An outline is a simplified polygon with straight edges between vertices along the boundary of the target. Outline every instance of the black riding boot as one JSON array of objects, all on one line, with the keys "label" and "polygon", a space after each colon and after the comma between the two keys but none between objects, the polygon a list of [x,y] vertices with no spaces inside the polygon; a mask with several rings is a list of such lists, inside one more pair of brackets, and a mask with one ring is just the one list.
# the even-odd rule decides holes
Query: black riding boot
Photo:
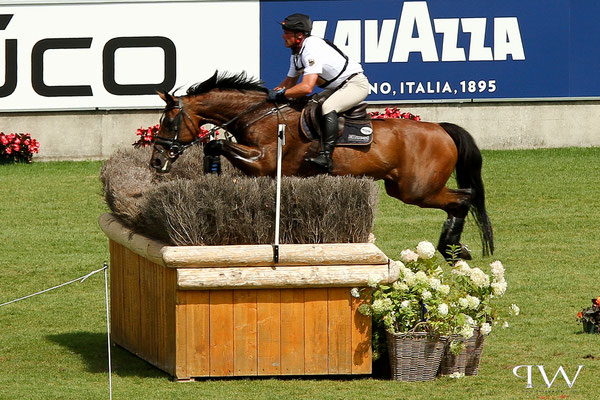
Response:
[{"label": "black riding boot", "polygon": [[333,149],[338,131],[338,116],[336,111],[332,111],[322,116],[322,148],[318,156],[313,158],[309,158],[308,160],[330,171],[332,170],[333,166],[332,158],[331,158]]}]

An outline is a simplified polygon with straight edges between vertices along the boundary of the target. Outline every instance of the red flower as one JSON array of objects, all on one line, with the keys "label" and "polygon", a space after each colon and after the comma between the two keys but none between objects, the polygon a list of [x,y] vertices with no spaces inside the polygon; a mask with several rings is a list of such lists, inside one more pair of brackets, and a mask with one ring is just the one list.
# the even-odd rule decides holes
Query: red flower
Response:
[{"label": "red flower", "polygon": [[582,312],[578,312],[577,317],[578,318],[580,318],[578,319],[582,318],[583,315]]},{"label": "red flower", "polygon": [[0,141],[2,144],[3,145],[7,145],[9,142],[5,135],[1,135],[3,136],[0,136]]}]

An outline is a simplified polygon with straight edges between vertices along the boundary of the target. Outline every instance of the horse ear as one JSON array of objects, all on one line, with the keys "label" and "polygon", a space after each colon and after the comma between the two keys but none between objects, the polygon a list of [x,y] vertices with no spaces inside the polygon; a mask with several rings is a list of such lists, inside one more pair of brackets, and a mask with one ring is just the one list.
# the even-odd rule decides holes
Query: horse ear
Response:
[{"label": "horse ear", "polygon": [[168,93],[159,91],[157,92],[160,98],[168,104],[171,104],[175,102],[174,98]]}]

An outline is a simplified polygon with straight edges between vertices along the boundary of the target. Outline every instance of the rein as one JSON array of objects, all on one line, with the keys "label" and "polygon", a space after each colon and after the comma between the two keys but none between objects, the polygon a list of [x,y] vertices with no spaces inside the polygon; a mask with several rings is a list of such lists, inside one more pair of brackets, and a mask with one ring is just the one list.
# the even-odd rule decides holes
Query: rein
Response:
[{"label": "rein", "polygon": [[[193,120],[183,106],[182,98],[178,98],[178,105],[164,109],[160,120],[161,126],[167,111],[178,109],[179,111],[175,118],[176,123],[173,130],[175,134],[173,138],[167,138],[160,136],[156,136],[154,141],[155,145],[159,144],[159,148],[155,147],[157,151],[171,159],[175,159],[183,153],[185,149],[197,143],[202,140],[196,133],[195,139],[188,143],[184,143],[179,140],[179,136],[183,119],[182,115],[188,118],[194,127]],[[252,112],[263,106],[268,101],[264,100],[247,109],[223,124],[214,126],[208,133],[211,137],[219,129],[227,130],[227,127],[243,116]],[[276,107],[259,117],[246,124],[243,129],[276,112],[279,114],[281,109],[289,106],[287,104],[280,107]]]}]

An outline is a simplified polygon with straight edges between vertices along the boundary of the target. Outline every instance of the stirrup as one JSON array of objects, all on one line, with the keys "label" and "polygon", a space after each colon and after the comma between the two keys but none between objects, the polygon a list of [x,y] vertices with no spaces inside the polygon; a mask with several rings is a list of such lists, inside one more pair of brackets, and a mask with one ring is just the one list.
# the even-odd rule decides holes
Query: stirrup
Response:
[{"label": "stirrup", "polygon": [[333,162],[332,161],[331,156],[324,152],[320,152],[318,156],[306,159],[309,161],[319,166],[328,170],[329,171],[331,170],[333,166]]}]

